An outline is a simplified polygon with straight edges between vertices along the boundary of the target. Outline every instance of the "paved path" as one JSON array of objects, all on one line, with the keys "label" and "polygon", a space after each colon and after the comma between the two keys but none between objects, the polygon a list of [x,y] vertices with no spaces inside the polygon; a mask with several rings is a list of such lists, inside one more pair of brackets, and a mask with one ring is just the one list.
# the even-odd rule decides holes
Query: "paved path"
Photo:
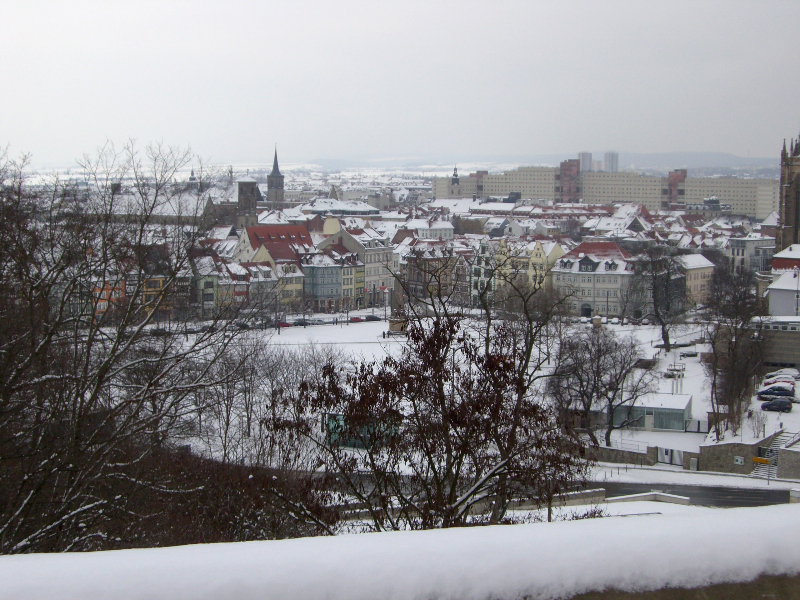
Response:
[{"label": "paved path", "polygon": [[789,490],[783,489],[770,490],[727,487],[642,483],[596,482],[590,482],[588,488],[605,488],[607,497],[612,497],[644,493],[655,491],[689,497],[691,504],[718,507],[751,507],[785,503],[789,503]]}]

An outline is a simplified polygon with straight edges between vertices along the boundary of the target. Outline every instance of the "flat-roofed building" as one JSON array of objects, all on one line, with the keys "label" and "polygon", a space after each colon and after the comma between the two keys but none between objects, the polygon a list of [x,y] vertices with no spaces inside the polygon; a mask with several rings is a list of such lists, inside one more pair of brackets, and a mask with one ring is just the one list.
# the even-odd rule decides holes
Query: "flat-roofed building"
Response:
[{"label": "flat-roofed building", "polygon": [[764,219],[779,208],[779,180],[726,177],[687,177],[686,170],[672,171],[667,177],[644,175],[633,172],[595,172],[579,169],[578,160],[564,161],[560,167],[522,167],[497,174],[482,174],[480,190],[477,177],[432,178],[432,185],[436,199],[493,196],[506,197],[516,191],[524,198],[539,199],[555,202],[571,202],[580,199],[591,204],[612,204],[622,202],[642,204],[650,211],[667,210],[672,202],[699,205],[707,198],[716,197],[723,205],[730,205],[733,213]]}]

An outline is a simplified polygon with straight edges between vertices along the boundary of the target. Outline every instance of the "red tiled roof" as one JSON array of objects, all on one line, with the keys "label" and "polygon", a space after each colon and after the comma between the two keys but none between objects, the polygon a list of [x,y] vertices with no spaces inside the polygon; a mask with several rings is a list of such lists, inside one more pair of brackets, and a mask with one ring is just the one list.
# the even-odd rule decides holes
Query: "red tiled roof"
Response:
[{"label": "red tiled roof", "polygon": [[309,245],[313,245],[308,229],[302,225],[276,225],[260,225],[247,227],[246,231],[250,241],[251,247],[256,248],[271,242],[294,243]]},{"label": "red tiled roof", "polygon": [[294,262],[298,260],[298,254],[292,246],[291,244],[285,242],[283,243],[268,243],[262,244],[274,261],[279,262],[288,262],[286,261]]},{"label": "red tiled roof", "polygon": [[631,258],[631,255],[614,242],[583,242],[563,256],[562,258],[569,258],[578,259],[580,254],[624,259]]}]

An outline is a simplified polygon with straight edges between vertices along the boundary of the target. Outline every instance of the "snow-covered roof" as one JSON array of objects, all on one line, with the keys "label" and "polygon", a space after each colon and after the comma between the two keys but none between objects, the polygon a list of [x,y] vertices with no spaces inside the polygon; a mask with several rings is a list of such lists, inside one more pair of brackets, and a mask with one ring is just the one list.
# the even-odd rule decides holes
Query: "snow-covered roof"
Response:
[{"label": "snow-covered roof", "polygon": [[714,263],[709,260],[701,254],[690,254],[686,255],[678,256],[678,260],[683,268],[688,269],[693,269],[714,267]]},{"label": "snow-covered roof", "polygon": [[684,410],[691,404],[692,398],[691,394],[652,393],[641,397],[637,401],[637,405],[648,408],[659,408],[680,410]]},{"label": "snow-covered roof", "polygon": [[361,201],[344,201],[328,198],[317,198],[299,208],[305,213],[320,214],[324,214],[328,213],[341,215],[352,214],[375,215],[379,214],[380,210]]},{"label": "snow-covered roof", "polygon": [[800,244],[793,244],[779,252],[773,255],[773,259],[775,258],[796,259],[800,259]]},{"label": "snow-covered roof", "polygon": [[778,212],[773,211],[761,222],[761,226],[777,226],[779,218]]},{"label": "snow-covered roof", "polygon": [[405,228],[413,230],[430,229],[454,229],[451,222],[438,220],[434,221],[429,221],[425,219],[413,219],[406,222],[404,226]]},{"label": "snow-covered roof", "polygon": [[435,208],[446,208],[453,214],[468,214],[471,208],[478,207],[479,205],[479,201],[472,198],[463,198],[461,199],[438,199],[429,203],[428,206]]},{"label": "snow-covered roof", "polygon": [[785,272],[768,287],[768,290],[788,290],[793,291],[800,290],[800,272],[793,269]]}]

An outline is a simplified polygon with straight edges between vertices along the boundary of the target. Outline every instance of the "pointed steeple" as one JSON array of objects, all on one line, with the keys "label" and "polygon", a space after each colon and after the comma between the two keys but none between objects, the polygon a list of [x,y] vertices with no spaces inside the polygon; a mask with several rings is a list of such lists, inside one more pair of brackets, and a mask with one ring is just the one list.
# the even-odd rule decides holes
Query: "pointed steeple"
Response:
[{"label": "pointed steeple", "polygon": [[275,147],[274,159],[273,163],[273,167],[272,171],[270,175],[271,177],[280,176],[281,176],[281,174],[279,170],[277,154],[277,148]]},{"label": "pointed steeple", "polygon": [[786,141],[784,137],[783,144],[783,148],[781,153],[782,163],[788,155],[787,154]]},{"label": "pointed steeple", "polygon": [[267,200],[268,202],[280,204],[284,202],[284,176],[280,173],[277,155],[277,148],[276,146],[274,156],[272,172],[267,176]]}]

